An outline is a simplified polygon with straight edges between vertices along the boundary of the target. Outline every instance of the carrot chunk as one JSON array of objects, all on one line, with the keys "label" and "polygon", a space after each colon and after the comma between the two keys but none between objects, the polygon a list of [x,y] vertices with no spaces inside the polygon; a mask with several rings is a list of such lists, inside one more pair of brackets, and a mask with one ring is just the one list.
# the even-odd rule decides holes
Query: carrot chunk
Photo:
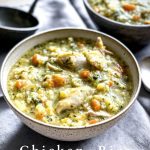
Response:
[{"label": "carrot chunk", "polygon": [[90,75],[90,71],[86,69],[84,71],[83,69],[80,73],[80,77],[84,79],[87,79]]},{"label": "carrot chunk", "polygon": [[43,56],[39,54],[34,54],[31,59],[32,62],[35,66],[38,65],[44,64],[48,59],[48,57],[47,56]]},{"label": "carrot chunk", "polygon": [[135,21],[139,21],[141,17],[137,15],[134,15],[132,19]]},{"label": "carrot chunk", "polygon": [[113,84],[113,81],[109,81],[108,85],[109,83],[109,87],[113,86],[114,82]]},{"label": "carrot chunk", "polygon": [[24,82],[20,80],[17,80],[15,84],[15,87],[20,90],[24,85]]},{"label": "carrot chunk", "polygon": [[41,120],[42,120],[43,116],[44,117],[42,113],[39,113],[35,115],[36,119]]},{"label": "carrot chunk", "polygon": [[92,109],[95,111],[99,111],[101,108],[100,102],[98,100],[94,99],[92,99],[91,104]]},{"label": "carrot chunk", "polygon": [[132,4],[124,4],[123,7],[124,10],[127,11],[132,11],[136,9],[136,5]]},{"label": "carrot chunk", "polygon": [[90,124],[94,124],[98,122],[96,119],[92,119],[94,120],[90,120],[89,123]]},{"label": "carrot chunk", "polygon": [[54,85],[54,87],[58,87],[66,85],[65,84],[65,78],[59,75],[53,75],[52,78]]},{"label": "carrot chunk", "polygon": [[39,59],[38,61],[39,55],[38,54],[34,54],[32,57],[32,62],[34,65],[38,65],[39,63]]}]

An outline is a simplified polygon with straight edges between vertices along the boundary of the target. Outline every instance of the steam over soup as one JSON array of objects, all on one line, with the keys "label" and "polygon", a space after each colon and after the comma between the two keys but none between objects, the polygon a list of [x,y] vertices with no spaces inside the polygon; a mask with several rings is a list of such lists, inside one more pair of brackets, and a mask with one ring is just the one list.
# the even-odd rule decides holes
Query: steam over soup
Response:
[{"label": "steam over soup", "polygon": [[139,25],[146,24],[150,24],[150,1],[148,0],[89,0],[89,2],[94,10],[98,13],[113,20],[127,24],[135,24]]},{"label": "steam over soup", "polygon": [[117,57],[112,51],[108,50],[103,44],[102,40],[99,36],[96,41],[79,38],[68,37],[70,38],[52,40],[36,46],[30,50],[27,51],[17,62],[12,68],[9,73],[8,80],[8,90],[10,98],[18,109],[31,117],[46,123],[61,126],[85,126],[102,121],[113,116],[123,109],[128,103],[131,97],[132,91],[132,82],[129,76],[128,66]]}]

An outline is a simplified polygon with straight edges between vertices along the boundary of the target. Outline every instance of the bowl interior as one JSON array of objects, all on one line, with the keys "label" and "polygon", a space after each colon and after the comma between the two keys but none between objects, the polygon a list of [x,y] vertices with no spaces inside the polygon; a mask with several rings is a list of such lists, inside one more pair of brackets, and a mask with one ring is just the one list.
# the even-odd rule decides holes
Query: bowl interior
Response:
[{"label": "bowl interior", "polygon": [[128,107],[134,102],[135,98],[136,97],[139,90],[140,84],[140,77],[138,65],[135,59],[131,53],[129,52],[127,48],[118,41],[111,37],[105,34],[91,30],[79,29],[68,28],[70,29],[61,29],[49,31],[33,36],[30,37],[24,40],[12,49],[7,56],[4,61],[1,70],[1,84],[2,90],[5,96],[5,97],[12,106],[16,109],[11,100],[8,94],[7,85],[7,77],[9,72],[11,68],[22,55],[28,50],[36,45],[52,39],[70,37],[70,36],[75,37],[79,37],[94,40],[99,36],[101,36],[101,37],[108,49],[110,49],[116,53],[129,67],[131,76],[133,83],[133,92],[132,97],[129,103],[126,107]]}]

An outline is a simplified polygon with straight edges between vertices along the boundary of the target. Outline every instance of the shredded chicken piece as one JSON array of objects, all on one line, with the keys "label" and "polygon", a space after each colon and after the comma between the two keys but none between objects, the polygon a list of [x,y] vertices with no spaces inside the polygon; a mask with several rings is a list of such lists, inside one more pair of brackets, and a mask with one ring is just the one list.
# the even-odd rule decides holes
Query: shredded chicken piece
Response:
[{"label": "shredded chicken piece", "polygon": [[99,51],[92,51],[88,52],[84,52],[84,54],[86,58],[88,63],[98,69],[102,70],[104,68],[106,60],[105,59],[104,55]]},{"label": "shredded chicken piece", "polygon": [[64,54],[58,57],[57,62],[61,65],[74,70],[78,70],[85,67],[86,65],[86,57],[85,59],[84,55],[77,53],[73,53],[71,54]]},{"label": "shredded chicken piece", "polygon": [[89,117],[90,116],[99,117],[99,116],[106,117],[111,117],[111,113],[110,115],[108,112],[100,110],[99,112],[95,112],[91,110],[88,112]]},{"label": "shredded chicken piece", "polygon": [[61,72],[62,70],[62,69],[57,67],[53,65],[48,62],[47,64],[46,64],[49,69],[54,71]]},{"label": "shredded chicken piece", "polygon": [[90,94],[93,93],[94,90],[91,88],[87,86],[80,88],[75,88],[75,91],[68,97],[64,99],[59,101],[56,106],[56,111],[59,115],[62,111],[67,110],[73,109],[79,106],[84,102],[84,98]]},{"label": "shredded chicken piece", "polygon": [[112,55],[115,54],[111,51],[104,49],[102,50],[100,51],[102,51],[106,54]]}]

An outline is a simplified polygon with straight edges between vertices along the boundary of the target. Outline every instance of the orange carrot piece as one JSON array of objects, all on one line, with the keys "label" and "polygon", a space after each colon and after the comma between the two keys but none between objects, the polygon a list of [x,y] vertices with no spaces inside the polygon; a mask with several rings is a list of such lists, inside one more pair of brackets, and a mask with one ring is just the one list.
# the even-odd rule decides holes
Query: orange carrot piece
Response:
[{"label": "orange carrot piece", "polygon": [[38,57],[39,59],[39,55],[38,54],[34,54],[31,59],[32,59],[32,63],[35,65],[38,65],[39,64]]},{"label": "orange carrot piece", "polygon": [[113,81],[109,81],[108,86],[109,84],[109,87],[113,86]]},{"label": "orange carrot piece", "polygon": [[37,118],[35,119],[42,120],[43,116],[44,117],[42,113],[38,113],[34,116]]},{"label": "orange carrot piece", "polygon": [[55,88],[56,87],[64,86],[65,84],[65,78],[59,75],[53,75],[52,78]]},{"label": "orange carrot piece", "polygon": [[87,79],[90,75],[90,71],[86,69],[84,71],[83,69],[80,73],[80,77],[84,79]]},{"label": "orange carrot piece", "polygon": [[139,21],[141,17],[137,15],[134,15],[133,18],[134,21]]},{"label": "orange carrot piece", "polygon": [[91,104],[92,109],[95,111],[99,111],[101,108],[100,102],[98,100],[94,99],[92,99]]},{"label": "orange carrot piece", "polygon": [[94,120],[90,120],[89,123],[90,124],[94,124],[98,122],[96,119],[92,119]]},{"label": "orange carrot piece", "polygon": [[20,90],[24,85],[24,82],[20,80],[17,80],[15,84],[15,87]]},{"label": "orange carrot piece", "polygon": [[132,4],[124,4],[123,7],[124,10],[127,11],[132,11],[136,9],[136,5]]}]

